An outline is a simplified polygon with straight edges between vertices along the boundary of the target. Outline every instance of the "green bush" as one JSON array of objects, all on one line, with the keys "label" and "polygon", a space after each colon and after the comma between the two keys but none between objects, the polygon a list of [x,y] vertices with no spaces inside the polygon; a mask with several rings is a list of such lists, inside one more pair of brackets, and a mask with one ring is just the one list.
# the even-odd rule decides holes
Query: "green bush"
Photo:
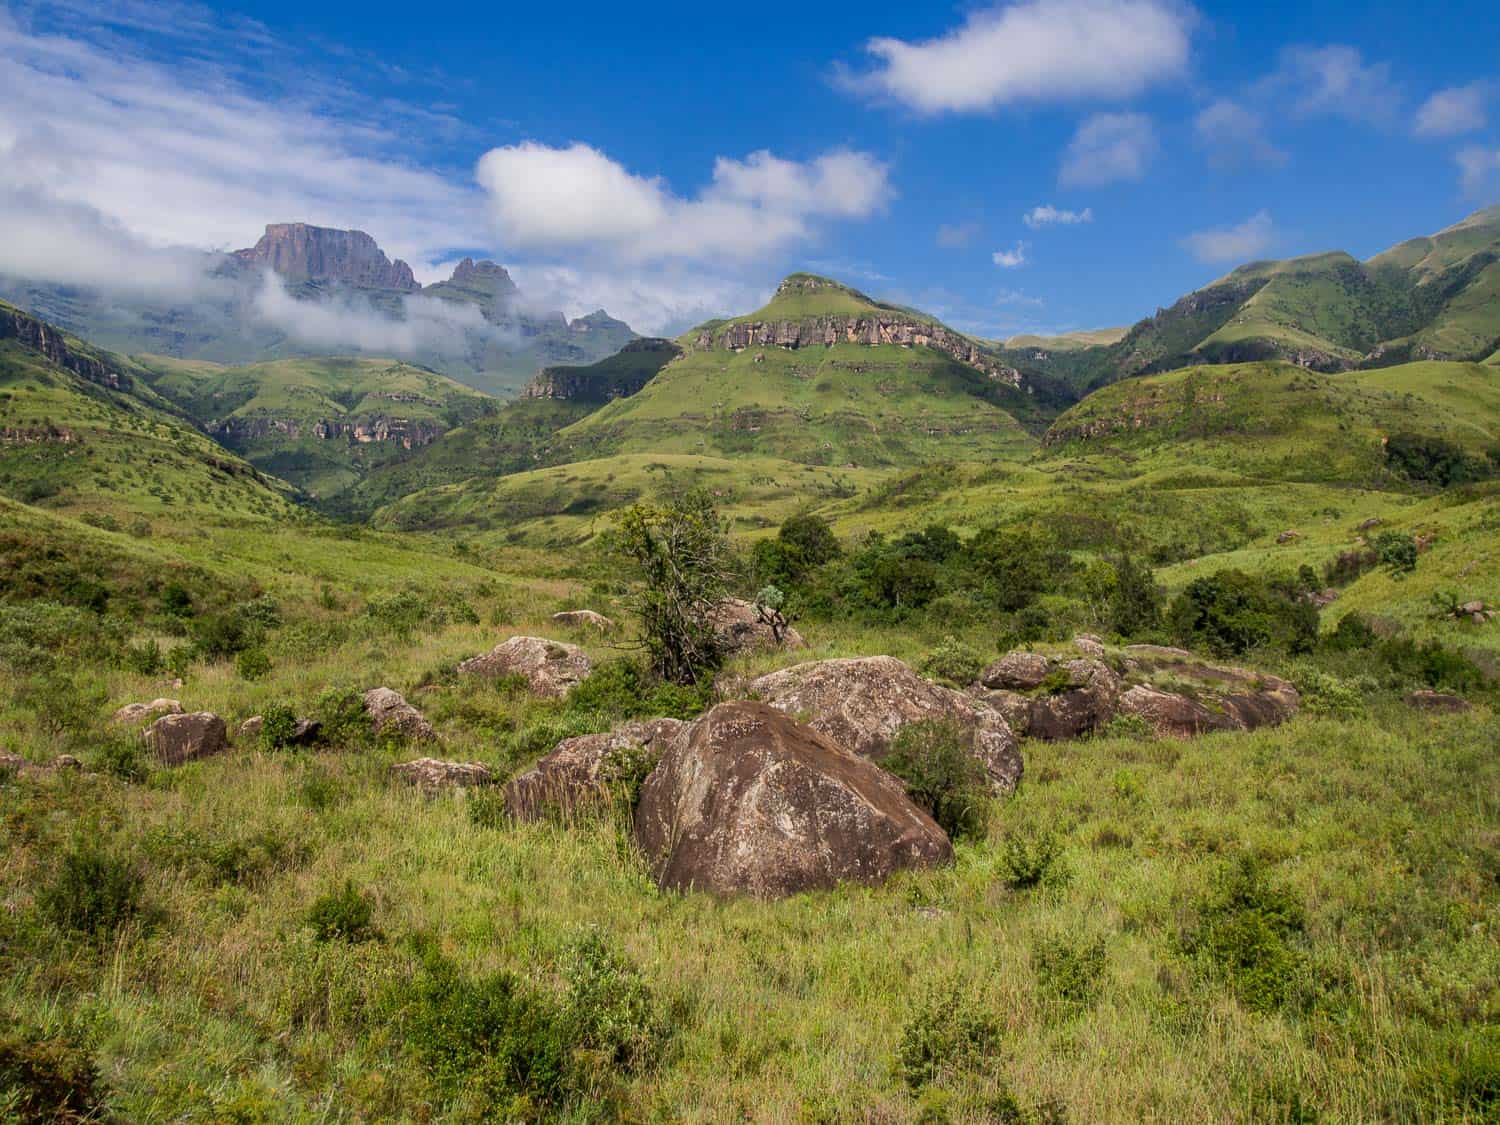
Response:
[{"label": "green bush", "polygon": [[106,1120],[106,1094],[90,1052],[61,1035],[53,1034],[0,1012],[0,1120],[36,1123]]},{"label": "green bush", "polygon": [[139,739],[126,735],[115,734],[100,739],[93,744],[90,760],[92,768],[129,782],[141,782],[148,776],[149,770],[142,757]]},{"label": "green bush", "polygon": [[977,838],[984,834],[989,806],[988,781],[984,768],[972,753],[973,735],[951,719],[931,719],[908,724],[898,732],[890,752],[880,763],[883,768],[903,781],[912,801],[927,812],[952,839]]},{"label": "green bush", "polygon": [[639,970],[596,928],[576,942],[565,960],[563,973],[566,984],[565,1001],[573,1044],[595,1054],[595,1063],[602,1063],[610,1070],[633,1075],[655,1064],[669,1030],[655,999]]},{"label": "green bush", "polygon": [[351,747],[369,744],[373,739],[369,717],[366,713],[361,693],[348,688],[335,686],[324,690],[314,703],[313,716],[320,725],[320,737],[329,744],[338,747]]},{"label": "green bush", "polygon": [[265,709],[262,715],[262,723],[259,735],[261,744],[266,748],[272,750],[280,750],[291,744],[296,732],[298,721],[296,713],[288,706],[281,704],[273,704]]},{"label": "green bush", "polygon": [[306,924],[312,929],[317,940],[323,942],[338,940],[353,943],[373,940],[381,936],[373,924],[373,902],[369,895],[358,890],[351,881],[346,881],[341,889],[326,893],[313,902],[306,916]]},{"label": "green bush", "polygon": [[1103,936],[1088,942],[1071,940],[1065,937],[1050,938],[1033,942],[1031,956],[1039,991],[1045,1000],[1069,1012],[1082,1011],[1093,1007],[1102,991],[1107,965],[1106,944]]},{"label": "green bush", "polygon": [[1174,599],[1168,612],[1168,626],[1175,637],[1186,646],[1205,648],[1219,655],[1239,655],[1256,648],[1273,647],[1301,653],[1310,650],[1317,640],[1318,617],[1316,608],[1298,595],[1293,580],[1270,581],[1231,568],[1193,581]]},{"label": "green bush", "polygon": [[1067,882],[1069,874],[1063,861],[1063,846],[1057,835],[1049,830],[1011,833],[1006,834],[999,860],[1001,874],[1008,886],[1017,891],[1043,886],[1060,886]]},{"label": "green bush", "polygon": [[566,701],[569,711],[598,714],[612,720],[651,717],[668,717],[686,720],[701,714],[713,701],[712,681],[686,685],[667,682],[658,678],[640,661],[627,657],[617,657],[604,661],[570,691]]},{"label": "green bush", "polygon": [[961,688],[973,683],[979,676],[985,665],[985,660],[977,651],[959,641],[956,637],[948,635],[921,661],[920,668],[924,675]]},{"label": "green bush", "polygon": [[257,647],[243,650],[236,655],[235,662],[236,673],[242,680],[253,681],[264,678],[272,669],[272,664],[265,650]]},{"label": "green bush", "polygon": [[1245,855],[1218,870],[1197,903],[1197,924],[1183,936],[1182,947],[1204,977],[1225,984],[1248,1009],[1267,1012],[1285,1005],[1298,986],[1303,970],[1304,957],[1294,944],[1304,929],[1302,906],[1288,889],[1272,884],[1259,861]]},{"label": "green bush", "polygon": [[1114,581],[1109,604],[1109,626],[1115,633],[1127,638],[1150,634],[1158,628],[1163,610],[1165,591],[1156,583],[1151,568],[1137,562],[1130,555],[1123,555],[1113,563]]},{"label": "green bush", "polygon": [[928,1085],[963,1073],[987,1068],[1000,1053],[1001,1042],[999,1025],[988,1014],[962,995],[955,986],[929,995],[921,1002],[903,1028],[897,1048],[897,1067],[908,1088],[917,1091]]},{"label": "green bush", "polygon": [[1411,480],[1447,488],[1454,485],[1479,482],[1494,476],[1498,466],[1491,458],[1469,455],[1460,447],[1440,437],[1408,433],[1395,433],[1388,437],[1385,446],[1387,465],[1394,471]]},{"label": "green bush", "polygon": [[1410,535],[1392,531],[1383,533],[1374,540],[1373,547],[1380,566],[1386,567],[1396,577],[1402,577],[1415,571],[1418,563],[1419,554],[1415,539]]},{"label": "green bush", "polygon": [[1366,714],[1364,688],[1359,682],[1349,680],[1315,669],[1306,669],[1297,675],[1296,682],[1303,704],[1311,713],[1346,718],[1355,718]]},{"label": "green bush", "polygon": [[104,849],[95,842],[78,841],[64,852],[37,893],[37,905],[42,916],[61,928],[98,938],[107,937],[138,915],[142,907],[144,880],[129,858]]},{"label": "green bush", "polygon": [[508,823],[504,790],[497,786],[487,786],[469,790],[465,797],[466,814],[469,821],[473,826],[486,829],[500,829]]}]

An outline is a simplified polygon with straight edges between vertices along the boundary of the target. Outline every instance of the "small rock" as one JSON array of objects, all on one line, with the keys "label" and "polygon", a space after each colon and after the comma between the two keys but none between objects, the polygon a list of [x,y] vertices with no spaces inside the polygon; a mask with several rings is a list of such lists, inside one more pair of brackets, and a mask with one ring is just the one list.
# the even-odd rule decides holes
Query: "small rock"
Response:
[{"label": "small rock", "polygon": [[979,681],[985,688],[1028,691],[1039,687],[1051,672],[1051,663],[1047,657],[1036,653],[1016,651],[1007,654],[984,670]]},{"label": "small rock", "polygon": [[16,754],[0,751],[0,774],[11,774],[33,778],[48,777],[60,772],[72,772],[81,771],[83,765],[75,756],[64,754],[58,755],[48,763],[36,763]]},{"label": "small rock", "polygon": [[782,649],[791,650],[805,648],[805,641],[797,630],[789,626],[785,628],[779,643],[770,622],[763,620],[757,607],[752,602],[730,598],[720,603],[709,616],[723,649],[730,654],[746,651]]},{"label": "small rock", "polygon": [[260,715],[255,715],[245,720],[238,729],[239,738],[252,739],[259,738],[264,724],[264,718]]},{"label": "small rock", "polygon": [[1282,545],[1289,543],[1301,538],[1301,534],[1294,530],[1289,529],[1283,531],[1276,536],[1276,543]]},{"label": "small rock", "polygon": [[557,612],[552,615],[553,622],[564,627],[577,628],[589,627],[605,633],[614,631],[616,625],[613,620],[592,610],[583,609]]},{"label": "small rock", "polygon": [[1410,693],[1406,698],[1407,704],[1413,708],[1440,713],[1460,713],[1470,711],[1473,707],[1466,699],[1454,694],[1424,689]]},{"label": "small rock", "polygon": [[489,768],[480,763],[453,762],[424,757],[416,760],[394,764],[390,768],[391,774],[398,779],[428,792],[434,792],[444,789],[484,786],[493,784],[495,779]]},{"label": "small rock", "polygon": [[677,737],[645,784],[634,820],[634,836],[662,889],[775,898],[852,881],[875,884],[900,869],[930,867],[952,861],[952,847],[943,831],[908,798],[899,780],[765,703],[721,703]]},{"label": "small rock", "polygon": [[385,687],[378,687],[365,692],[362,698],[367,715],[371,718],[373,731],[376,735],[395,734],[414,740],[429,740],[435,738],[435,731],[423,715],[397,692]]},{"label": "small rock", "polygon": [[1356,530],[1361,532],[1369,530],[1382,524],[1381,518],[1377,517],[1370,517],[1358,524]]},{"label": "small rock", "polygon": [[1091,634],[1081,634],[1073,638],[1073,646],[1087,656],[1097,659],[1102,659],[1106,654],[1106,649],[1101,638]]},{"label": "small rock", "polygon": [[176,699],[158,698],[148,703],[132,703],[119,708],[112,716],[112,723],[120,725],[136,725],[151,717],[166,714],[183,714],[182,704]]},{"label": "small rock", "polygon": [[82,762],[74,756],[66,754],[60,754],[52,760],[50,768],[57,771],[82,771]]},{"label": "small rock", "polygon": [[223,720],[211,712],[163,715],[142,733],[142,737],[163,765],[174,766],[223,752],[227,747],[227,732]]},{"label": "small rock", "polygon": [[479,676],[492,679],[517,674],[525,679],[531,693],[542,698],[561,698],[591,672],[591,661],[579,646],[534,637],[518,636],[510,638],[487,653],[462,662],[458,667],[459,674]]},{"label": "small rock", "polygon": [[532,769],[512,779],[505,787],[506,814],[519,821],[533,821],[555,812],[567,815],[608,800],[611,768],[622,761],[630,750],[640,750],[658,757],[685,725],[679,720],[663,718],[646,722],[630,722],[608,733],[585,735],[563,740]]}]

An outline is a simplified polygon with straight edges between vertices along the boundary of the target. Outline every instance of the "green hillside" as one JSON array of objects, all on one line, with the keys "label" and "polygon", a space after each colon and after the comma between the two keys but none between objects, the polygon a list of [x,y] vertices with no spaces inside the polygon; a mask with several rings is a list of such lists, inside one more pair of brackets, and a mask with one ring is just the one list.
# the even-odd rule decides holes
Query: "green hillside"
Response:
[{"label": "green hillside", "polygon": [[[14,334],[0,340],[0,493],[32,503],[91,513],[103,520],[127,519],[132,515],[196,517],[208,511],[226,517],[285,519],[294,513],[285,484],[267,476],[199,431],[145,383],[140,370],[126,360],[92,348],[3,304],[0,317]],[[46,351],[27,341],[39,331]]]},{"label": "green hillside", "polygon": [[358,482],[374,468],[437,439],[443,434],[496,408],[492,399],[431,370],[388,359],[342,358],[293,359],[236,368],[154,356],[136,357],[155,389],[189,414],[208,433],[264,471],[289,480],[316,498],[327,498]]}]

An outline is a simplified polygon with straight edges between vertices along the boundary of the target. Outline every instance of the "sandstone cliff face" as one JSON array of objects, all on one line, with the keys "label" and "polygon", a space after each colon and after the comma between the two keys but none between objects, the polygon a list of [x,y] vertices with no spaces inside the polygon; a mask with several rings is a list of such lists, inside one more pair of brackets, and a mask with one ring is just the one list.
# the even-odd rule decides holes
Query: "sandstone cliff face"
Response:
[{"label": "sandstone cliff face", "polygon": [[466,257],[455,268],[449,280],[451,284],[486,291],[498,299],[505,300],[516,296],[519,290],[505,268],[490,260],[475,261]]},{"label": "sandstone cliff face", "polygon": [[208,426],[209,432],[232,447],[278,435],[294,440],[307,433],[320,440],[342,439],[361,444],[396,442],[408,450],[429,444],[446,433],[446,427],[436,422],[412,420],[382,415],[355,419],[319,419],[305,429],[302,420],[262,416],[234,418]]},{"label": "sandstone cliff face", "polygon": [[91,382],[117,390],[129,390],[133,384],[130,377],[117,372],[96,357],[79,352],[70,347],[60,331],[43,321],[17,310],[0,307],[0,340],[15,339],[22,345],[41,354],[54,363]]},{"label": "sandstone cliff face", "polygon": [[251,265],[267,267],[291,281],[338,281],[357,286],[411,292],[420,289],[409,266],[402,260],[390,261],[371,236],[361,231],[347,231],[313,226],[302,223],[268,224],[264,234],[254,247],[235,251],[234,258]]},{"label": "sandstone cliff face", "polygon": [[932,348],[983,372],[996,381],[1015,387],[1021,386],[1021,373],[984,352],[975,342],[938,324],[901,316],[897,313],[883,314],[828,315],[790,320],[734,323],[699,333],[693,345],[700,350],[723,348],[737,351],[752,347],[778,347],[791,349],[847,343],[870,345],[889,344]]},{"label": "sandstone cliff face", "polygon": [[665,363],[682,353],[674,341],[657,338],[643,338],[628,342],[616,356],[590,366],[560,366],[543,368],[523,391],[523,397],[605,403],[637,393],[653,378]]}]

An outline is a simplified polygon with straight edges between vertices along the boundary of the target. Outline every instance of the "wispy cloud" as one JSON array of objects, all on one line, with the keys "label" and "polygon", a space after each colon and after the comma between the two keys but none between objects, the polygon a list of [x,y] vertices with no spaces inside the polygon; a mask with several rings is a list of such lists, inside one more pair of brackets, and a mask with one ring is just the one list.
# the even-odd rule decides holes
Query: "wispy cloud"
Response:
[{"label": "wispy cloud", "polygon": [[1091,208],[1087,207],[1080,211],[1059,209],[1049,204],[1035,206],[1023,216],[1023,223],[1034,230],[1051,225],[1075,225],[1092,223],[1094,215]]},{"label": "wispy cloud", "polygon": [[1414,120],[1414,132],[1421,137],[1442,138],[1460,135],[1480,130],[1487,124],[1487,104],[1493,92],[1493,82],[1477,81],[1467,85],[1451,87],[1435,92],[1419,107]]},{"label": "wispy cloud", "polygon": [[1308,46],[1287,47],[1280,53],[1278,69],[1263,85],[1264,91],[1289,95],[1294,111],[1302,116],[1330,116],[1371,124],[1388,124],[1394,119],[1402,99],[1401,91],[1393,79],[1389,63],[1367,62],[1359,49],[1348,45]]},{"label": "wispy cloud", "polygon": [[1500,148],[1494,149],[1471,144],[1455,155],[1460,171],[1462,189],[1466,195],[1476,198],[1488,196],[1492,192],[1500,192]]},{"label": "wispy cloud", "polygon": [[1139,113],[1105,113],[1092,115],[1080,125],[1064,153],[1058,181],[1064,186],[1098,186],[1114,182],[1140,180],[1160,147],[1151,118]]},{"label": "wispy cloud", "polygon": [[992,254],[992,260],[995,265],[1001,268],[1010,269],[1021,267],[1028,263],[1028,244],[1024,242],[1017,242],[1013,248],[1008,250],[1003,249],[997,250]]},{"label": "wispy cloud", "polygon": [[1207,153],[1209,163],[1216,168],[1229,169],[1250,166],[1278,167],[1286,164],[1289,154],[1272,143],[1267,134],[1264,115],[1230,99],[1219,99],[1203,109],[1194,117],[1194,131],[1197,142]]},{"label": "wispy cloud", "polygon": [[1232,226],[1201,231],[1186,236],[1181,242],[1199,261],[1212,264],[1240,262],[1264,256],[1275,241],[1276,231],[1271,215],[1266,210],[1261,210],[1240,223]]},{"label": "wispy cloud", "polygon": [[961,26],[941,36],[916,43],[882,36],[868,41],[865,50],[878,61],[869,71],[842,74],[842,82],[853,91],[925,114],[985,111],[1016,103],[1128,98],[1181,74],[1187,66],[1196,14],[1185,4],[1164,0],[1020,0],[975,11]]}]

